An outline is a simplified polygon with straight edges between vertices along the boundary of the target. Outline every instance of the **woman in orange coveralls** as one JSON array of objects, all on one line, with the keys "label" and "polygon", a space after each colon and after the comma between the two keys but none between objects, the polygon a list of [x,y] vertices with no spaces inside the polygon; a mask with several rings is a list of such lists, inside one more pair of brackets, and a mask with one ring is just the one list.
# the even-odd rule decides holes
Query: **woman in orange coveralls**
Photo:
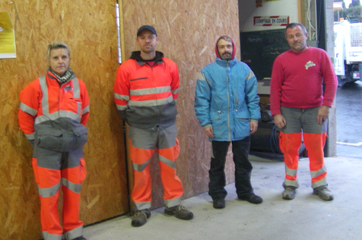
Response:
[{"label": "woman in orange coveralls", "polygon": [[[89,99],[86,87],[82,80],[78,79],[69,67],[70,63],[70,51],[67,45],[61,42],[54,42],[48,45],[47,56],[49,68],[47,73],[34,81],[21,91],[20,96],[19,125],[34,149],[32,163],[36,181],[38,186],[41,208],[41,218],[42,232],[45,240],[60,240],[64,238],[68,240],[84,240],[83,233],[83,222],[79,220],[80,198],[81,185],[86,175],[83,154],[83,146],[87,140],[87,130],[86,125],[89,115]],[[62,185],[63,197],[63,203],[62,226],[60,223],[58,213],[59,186]]]}]

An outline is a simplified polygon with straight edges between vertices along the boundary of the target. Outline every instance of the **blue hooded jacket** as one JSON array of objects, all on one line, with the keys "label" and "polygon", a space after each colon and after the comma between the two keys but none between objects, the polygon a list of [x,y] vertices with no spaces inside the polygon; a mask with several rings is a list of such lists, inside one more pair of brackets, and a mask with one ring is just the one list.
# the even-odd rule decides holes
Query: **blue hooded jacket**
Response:
[{"label": "blue hooded jacket", "polygon": [[248,66],[235,58],[235,45],[232,40],[233,50],[231,60],[222,60],[216,47],[221,37],[216,42],[215,52],[217,56],[216,61],[205,66],[200,72],[197,81],[195,96],[195,104],[194,104],[196,116],[203,128],[213,127],[214,138],[210,138],[210,140],[221,141],[235,141],[244,139],[250,135],[250,121],[256,121],[260,118],[259,97],[257,94],[257,80],[254,74]]}]

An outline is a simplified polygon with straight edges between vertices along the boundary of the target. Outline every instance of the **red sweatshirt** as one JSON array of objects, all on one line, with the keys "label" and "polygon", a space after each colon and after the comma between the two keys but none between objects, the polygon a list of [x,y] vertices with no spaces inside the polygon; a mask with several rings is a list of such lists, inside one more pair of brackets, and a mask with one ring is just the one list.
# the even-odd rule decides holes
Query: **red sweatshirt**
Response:
[{"label": "red sweatshirt", "polygon": [[[270,101],[272,115],[280,114],[280,106],[303,109],[318,107],[324,105],[331,107],[336,93],[337,85],[337,81],[333,66],[329,57],[325,51],[321,49],[312,47],[308,47],[308,49],[299,53],[289,50],[281,54],[275,59],[272,71],[271,84],[271,90]],[[325,85],[325,91],[323,97],[323,78]]]}]

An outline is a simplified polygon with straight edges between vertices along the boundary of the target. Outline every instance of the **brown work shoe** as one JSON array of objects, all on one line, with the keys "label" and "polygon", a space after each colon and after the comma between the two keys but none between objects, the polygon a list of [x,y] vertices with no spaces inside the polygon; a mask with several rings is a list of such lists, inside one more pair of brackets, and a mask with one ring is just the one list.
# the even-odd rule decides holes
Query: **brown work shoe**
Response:
[{"label": "brown work shoe", "polygon": [[334,197],[331,191],[326,187],[318,187],[313,189],[313,193],[317,195],[323,200],[327,201],[331,201],[335,198]]},{"label": "brown work shoe", "polygon": [[285,188],[285,189],[282,194],[282,198],[285,200],[291,200],[295,198],[296,192],[296,188],[294,187],[288,186],[286,187]]},{"label": "brown work shoe", "polygon": [[147,220],[151,215],[151,213],[149,209],[143,209],[145,210],[140,210],[135,212],[132,218],[131,226],[132,225],[134,227],[139,227],[144,225],[147,221]]},{"label": "brown work shoe", "polygon": [[181,205],[177,205],[179,206],[171,207],[172,208],[165,207],[164,213],[168,215],[173,215],[177,218],[184,220],[189,220],[193,219],[193,213],[190,211],[185,207]]}]

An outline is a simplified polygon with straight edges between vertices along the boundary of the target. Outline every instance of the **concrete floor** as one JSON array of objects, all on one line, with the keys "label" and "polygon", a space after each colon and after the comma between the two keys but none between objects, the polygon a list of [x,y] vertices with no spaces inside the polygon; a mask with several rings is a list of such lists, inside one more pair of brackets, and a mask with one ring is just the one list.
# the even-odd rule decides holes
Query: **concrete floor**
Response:
[{"label": "concrete floor", "polygon": [[326,158],[326,165],[328,169],[328,181],[330,190],[334,193],[335,197],[334,201],[326,202],[313,195],[310,182],[309,165],[308,159],[301,159],[298,173],[300,187],[294,200],[286,201],[281,198],[282,184],[284,177],[284,163],[276,161],[271,161],[252,156],[251,158],[254,168],[252,176],[252,181],[255,193],[263,197],[264,201],[261,205],[256,205],[243,201],[237,200],[234,184],[227,185],[228,196],[225,209],[217,210],[212,207],[211,198],[206,193],[184,200],[183,204],[195,214],[194,220],[188,221],[179,220],[174,217],[163,215],[163,207],[152,211],[152,215],[145,226],[137,228],[131,227],[131,217],[123,216],[84,228],[84,236],[89,240],[121,240],[125,239],[176,240],[214,240],[218,239],[237,240],[241,239],[270,240],[325,240],[362,239],[362,206],[361,202],[362,196],[361,186],[362,172],[362,159],[341,157]]}]

